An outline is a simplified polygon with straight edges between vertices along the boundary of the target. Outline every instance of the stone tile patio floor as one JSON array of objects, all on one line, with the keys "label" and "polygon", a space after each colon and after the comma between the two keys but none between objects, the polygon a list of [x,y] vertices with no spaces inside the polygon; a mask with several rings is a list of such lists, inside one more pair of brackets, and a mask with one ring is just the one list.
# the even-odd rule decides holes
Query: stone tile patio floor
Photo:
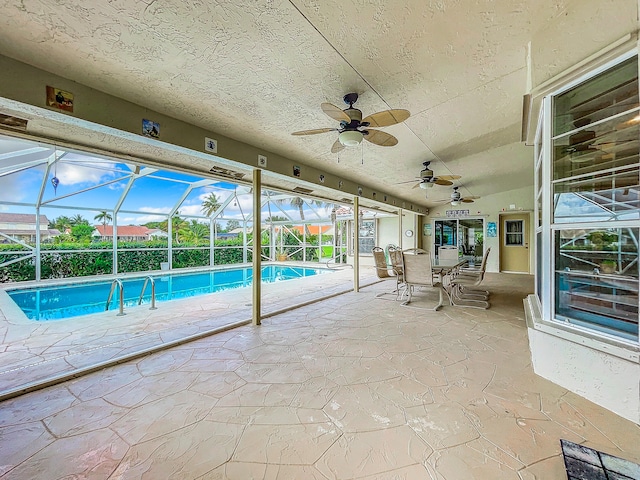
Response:
[{"label": "stone tile patio floor", "polygon": [[490,310],[445,307],[437,313],[429,309],[437,299],[435,292],[419,292],[411,305],[403,307],[390,296],[375,299],[375,295],[392,289],[391,282],[384,282],[265,319],[261,327],[242,326],[0,403],[0,479],[51,479],[74,478],[103,479],[397,479],[566,479],[560,444],[561,438],[636,462],[640,459],[640,427],[532,373],[522,301],[533,288],[531,276],[487,275],[493,303]]},{"label": "stone tile patio floor", "polygon": [[[88,369],[149,349],[157,349],[186,337],[203,335],[230,325],[248,322],[251,318],[252,288],[241,288],[217,293],[158,303],[158,310],[151,311],[148,304],[137,307],[126,307],[126,316],[117,316],[117,304],[108,312],[75,317],[62,321],[34,321],[27,319],[5,292],[0,289],[0,399],[26,385],[39,383],[48,379],[67,376],[78,370]],[[301,278],[296,280],[262,285],[262,315],[286,309],[321,297],[353,290],[353,269],[345,269],[326,274]],[[373,270],[364,268],[360,275],[362,285],[374,283],[377,279]],[[318,263],[305,266],[318,267]]]}]

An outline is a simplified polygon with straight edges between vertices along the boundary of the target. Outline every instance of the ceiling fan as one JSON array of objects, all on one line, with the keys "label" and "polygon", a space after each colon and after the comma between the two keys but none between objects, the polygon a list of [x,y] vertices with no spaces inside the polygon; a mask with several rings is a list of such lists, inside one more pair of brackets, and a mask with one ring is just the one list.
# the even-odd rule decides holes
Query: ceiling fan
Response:
[{"label": "ceiling fan", "polygon": [[441,203],[449,203],[453,206],[459,205],[461,203],[473,203],[475,199],[481,198],[477,196],[471,196],[463,197],[458,190],[459,187],[455,186],[457,187],[453,187],[453,191],[451,194],[449,199],[441,201]]},{"label": "ceiling fan", "polygon": [[412,188],[421,187],[419,188],[426,189],[431,187],[434,185],[448,186],[453,185],[452,180],[456,180],[462,177],[458,175],[450,175],[434,176],[434,172],[429,167],[431,161],[422,162],[424,167],[420,172],[419,176],[414,180],[403,182],[399,184],[417,182]]},{"label": "ceiling fan", "polygon": [[322,103],[321,108],[329,117],[340,122],[340,128],[324,128],[300,131],[292,133],[292,135],[310,135],[337,131],[339,134],[331,149],[331,153],[336,153],[347,147],[356,146],[360,144],[363,138],[371,143],[381,146],[395,146],[398,142],[397,138],[385,132],[368,127],[386,127],[405,121],[410,115],[409,111],[402,109],[393,109],[378,112],[363,118],[360,110],[352,106],[358,99],[358,93],[349,93],[342,98],[349,107],[343,110],[330,103]]}]

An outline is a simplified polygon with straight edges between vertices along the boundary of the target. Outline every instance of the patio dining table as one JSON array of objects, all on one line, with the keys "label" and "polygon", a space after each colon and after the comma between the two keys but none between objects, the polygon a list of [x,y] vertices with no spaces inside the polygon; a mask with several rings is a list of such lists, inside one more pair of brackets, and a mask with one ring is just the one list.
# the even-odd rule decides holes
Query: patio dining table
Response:
[{"label": "patio dining table", "polygon": [[455,260],[451,259],[436,259],[432,259],[432,272],[438,275],[439,295],[439,301],[434,310],[438,310],[444,305],[445,295],[450,305],[453,305],[449,289],[450,289],[450,285],[445,285],[444,281],[446,276],[458,268],[467,263],[467,260],[463,258]]}]

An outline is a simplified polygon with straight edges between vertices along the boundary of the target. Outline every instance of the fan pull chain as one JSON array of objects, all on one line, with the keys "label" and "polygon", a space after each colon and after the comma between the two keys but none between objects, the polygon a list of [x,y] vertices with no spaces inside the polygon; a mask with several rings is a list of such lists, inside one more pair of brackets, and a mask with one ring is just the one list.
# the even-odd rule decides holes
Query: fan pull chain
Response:
[{"label": "fan pull chain", "polygon": [[361,165],[364,165],[364,145],[365,144],[361,143]]}]

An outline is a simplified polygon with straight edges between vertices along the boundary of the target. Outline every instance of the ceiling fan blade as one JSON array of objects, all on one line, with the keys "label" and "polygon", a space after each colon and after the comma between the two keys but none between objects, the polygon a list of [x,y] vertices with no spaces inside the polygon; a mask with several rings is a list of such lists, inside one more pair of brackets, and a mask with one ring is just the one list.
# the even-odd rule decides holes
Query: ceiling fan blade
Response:
[{"label": "ceiling fan blade", "polygon": [[392,125],[403,122],[410,117],[410,112],[403,109],[393,109],[375,113],[364,118],[361,122],[368,122],[373,127],[383,127]]},{"label": "ceiling fan blade", "polygon": [[395,146],[398,142],[397,138],[385,132],[377,130],[368,129],[368,134],[363,137],[368,141],[377,145],[384,146]]},{"label": "ceiling fan blade", "polygon": [[394,183],[394,185],[398,185],[410,183],[413,183],[417,181],[419,182],[422,180],[420,179],[416,179],[412,180],[401,182]]},{"label": "ceiling fan blade", "polygon": [[331,153],[337,153],[343,150],[345,147],[340,143],[339,139],[337,139],[332,146],[331,151]]},{"label": "ceiling fan blade", "polygon": [[474,203],[474,199],[469,197],[464,197],[466,198],[462,198],[460,201],[464,203]]},{"label": "ceiling fan blade", "polygon": [[345,121],[350,124],[351,118],[340,108],[330,103],[322,103],[321,106],[323,112],[333,119],[339,121]]},{"label": "ceiling fan blade", "polygon": [[453,185],[453,182],[450,181],[441,177],[438,177],[434,182],[436,185],[447,186]]},{"label": "ceiling fan blade", "polygon": [[333,128],[321,128],[319,129],[305,130],[291,133],[296,136],[304,135],[310,135],[324,133],[333,131],[337,131],[337,129]]},{"label": "ceiling fan blade", "polygon": [[449,180],[449,181],[453,180],[457,180],[461,178],[461,176],[459,175],[440,175],[436,178],[444,180]]}]

